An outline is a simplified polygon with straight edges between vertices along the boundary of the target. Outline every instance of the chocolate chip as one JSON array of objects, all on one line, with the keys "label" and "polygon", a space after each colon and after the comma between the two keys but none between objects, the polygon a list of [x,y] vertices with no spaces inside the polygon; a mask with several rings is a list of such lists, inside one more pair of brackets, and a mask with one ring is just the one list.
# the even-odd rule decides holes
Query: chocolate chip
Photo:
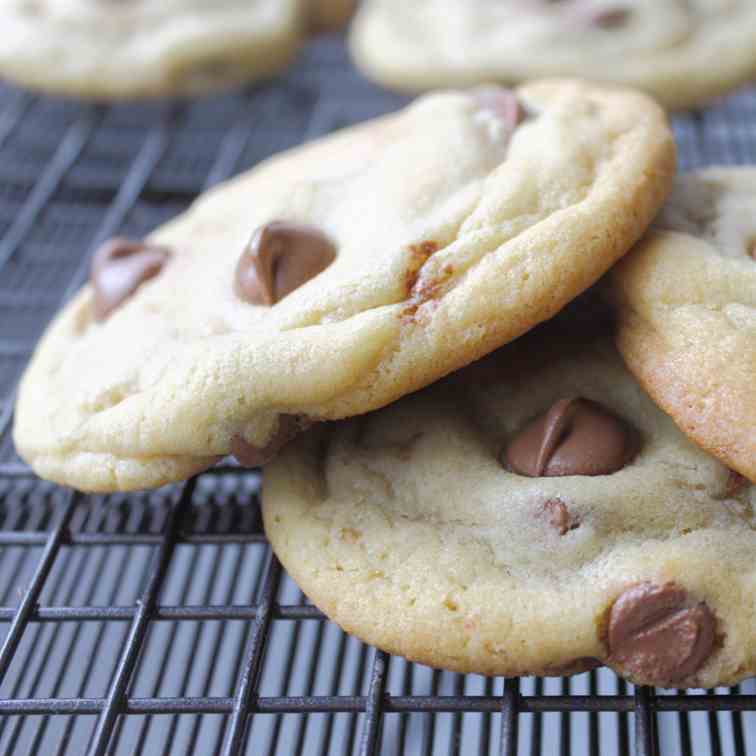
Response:
[{"label": "chocolate chip", "polygon": [[642,683],[661,686],[672,686],[689,678],[701,668],[714,650],[716,618],[706,604],[692,600],[684,589],[672,582],[661,585],[642,583],[629,588],[616,599],[610,611],[607,636],[610,663],[621,672]]},{"label": "chocolate chip", "polygon": [[543,503],[539,511],[539,516],[547,520],[552,527],[562,536],[579,527],[579,521],[571,515],[567,506],[562,500],[558,498],[550,499]]},{"label": "chocolate chip", "polygon": [[636,433],[623,421],[594,401],[581,398],[560,399],[546,412],[532,420],[509,444],[504,451],[502,462],[509,469],[518,474],[531,477],[552,477],[576,475],[593,476],[610,474],[622,469],[634,458],[638,450],[638,438]]},{"label": "chocolate chip", "polygon": [[91,268],[90,278],[94,291],[94,311],[96,320],[103,321],[141,286],[146,281],[156,276],[162,269],[172,254],[168,248],[148,243],[119,238],[115,238],[103,244],[94,255]]},{"label": "chocolate chip", "polygon": [[253,468],[262,466],[273,459],[281,449],[291,440],[309,427],[311,421],[303,416],[289,415],[280,415],[278,428],[269,442],[262,448],[251,445],[240,435],[235,436],[231,443],[231,453],[243,467]]},{"label": "chocolate chip", "polygon": [[330,266],[336,257],[336,251],[332,242],[316,227],[282,221],[274,221],[257,229],[238,262],[235,275],[235,292],[243,300],[255,305],[270,306],[276,303]]}]

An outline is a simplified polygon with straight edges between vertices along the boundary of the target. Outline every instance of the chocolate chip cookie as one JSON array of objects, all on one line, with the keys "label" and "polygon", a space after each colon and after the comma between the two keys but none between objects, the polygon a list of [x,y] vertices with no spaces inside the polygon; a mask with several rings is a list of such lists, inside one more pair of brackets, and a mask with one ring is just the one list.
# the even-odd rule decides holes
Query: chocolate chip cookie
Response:
[{"label": "chocolate chip cookie", "polygon": [[380,648],[432,666],[491,675],[569,675],[604,663],[634,682],[671,687],[729,685],[756,672],[756,565],[756,489],[691,442],[643,391],[624,366],[607,333],[597,333],[592,315],[579,322],[557,319],[439,383],[378,412],[314,429],[299,438],[266,468],[263,503],[266,532],[283,564],[313,602],[347,631]]},{"label": "chocolate chip cookie", "polygon": [[249,466],[264,462],[291,436],[314,421],[354,416],[382,406],[467,364],[549,318],[603,274],[640,237],[666,197],[674,171],[674,145],[663,112],[643,95],[568,81],[536,82],[516,92],[499,89],[441,94],[424,98],[404,111],[285,154],[201,198],[190,211],[143,240],[116,240],[96,255],[90,283],[59,316],[39,346],[20,388],[14,434],[20,454],[44,477],[91,491],[151,487],[190,475],[230,452]]},{"label": "chocolate chip cookie", "polygon": [[618,345],[627,364],[653,398],[693,440],[742,475],[756,482],[756,395],[753,388],[756,369],[756,169],[721,169],[682,176],[654,229],[610,276],[611,294],[619,309]]},{"label": "chocolate chip cookie", "polygon": [[24,85],[57,93],[108,99],[173,94],[189,95],[270,76],[283,69],[296,53],[306,31],[305,0],[135,0],[116,2],[112,0],[0,0],[0,26],[3,32],[3,43],[0,47],[0,75]]},{"label": "chocolate chip cookie", "polygon": [[455,86],[494,81],[513,83],[551,75],[579,76],[642,88],[671,109],[695,105],[756,78],[756,4],[748,0],[515,0],[367,0],[354,22],[351,47],[358,66],[369,76],[390,87],[413,91],[442,86]]}]

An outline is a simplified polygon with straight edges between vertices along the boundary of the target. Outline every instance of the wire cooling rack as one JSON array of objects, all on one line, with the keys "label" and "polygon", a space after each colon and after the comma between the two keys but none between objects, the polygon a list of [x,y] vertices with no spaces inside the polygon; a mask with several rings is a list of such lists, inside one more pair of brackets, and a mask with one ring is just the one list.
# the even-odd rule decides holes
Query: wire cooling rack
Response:
[{"label": "wire cooling rack", "polygon": [[[104,106],[76,104],[0,87],[0,705],[0,754],[188,754],[341,754],[495,754],[756,756],[756,683],[712,691],[663,691],[629,686],[605,669],[567,679],[494,679],[436,671],[370,649],[326,621],[282,571],[262,532],[258,503],[259,476],[231,466],[220,467],[189,482],[144,495],[84,496],[38,481],[15,455],[10,438],[14,387],[40,333],[63,300],[85,280],[90,250],[115,233],[139,236],[186,207],[196,193],[276,152],[344,125],[395,109],[405,101],[369,85],[350,68],[341,40],[334,38],[315,43],[297,67],[283,78],[254,90],[196,101]],[[756,162],[756,93],[746,93],[675,120],[683,166]]]}]

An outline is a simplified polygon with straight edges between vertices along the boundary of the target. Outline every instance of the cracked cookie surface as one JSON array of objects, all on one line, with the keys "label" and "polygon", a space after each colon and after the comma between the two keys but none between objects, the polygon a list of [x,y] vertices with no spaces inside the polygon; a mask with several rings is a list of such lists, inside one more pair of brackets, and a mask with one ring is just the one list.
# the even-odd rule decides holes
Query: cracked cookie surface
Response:
[{"label": "cracked cookie surface", "polygon": [[[560,317],[440,382],[375,413],[317,428],[297,440],[265,469],[263,508],[266,531],[281,562],[313,602],[347,631],[383,649],[432,666],[490,675],[569,674],[603,663],[636,682],[679,687],[733,683],[756,672],[756,567],[756,487],[745,483],[733,487],[731,471],[689,441],[643,391],[624,366],[608,333],[593,335],[596,317],[577,323]],[[614,421],[612,433],[638,434],[632,455],[614,461],[610,474],[586,474],[588,468],[519,474],[502,464],[502,449],[517,449],[535,417],[542,416],[566,397],[579,397]],[[578,466],[607,454],[604,429],[588,414],[566,426],[560,443]]]},{"label": "cracked cookie surface", "polygon": [[119,0],[0,0],[0,25],[5,39],[0,49],[0,74],[24,85],[61,94],[108,99],[173,94],[190,95],[270,76],[287,66],[297,51],[306,31],[304,0]]},{"label": "cracked cookie surface", "polygon": [[581,76],[642,88],[667,106],[676,108],[694,105],[756,78],[756,5],[749,0],[521,0],[413,0],[368,0],[357,16],[352,32],[351,47],[358,65],[370,76],[385,85],[412,91],[442,86],[457,86],[494,81],[510,83],[551,75]]},{"label": "cracked cookie surface", "polygon": [[[157,485],[193,474],[245,442],[251,449],[266,449],[312,421],[347,417],[378,408],[473,361],[552,316],[602,275],[641,235],[667,195],[674,171],[674,144],[663,112],[645,96],[568,81],[545,81],[520,89],[431,95],[399,113],[284,154],[200,198],[187,213],[155,232],[142,244],[117,240],[98,254],[92,280],[56,320],[38,348],[20,387],[14,437],[19,450],[41,476],[88,490],[132,489]],[[267,456],[242,450],[236,455],[250,461]]]},{"label": "cracked cookie surface", "polygon": [[619,310],[618,345],[628,365],[654,399],[699,444],[751,481],[756,481],[756,393],[753,388],[756,365],[756,169],[719,168],[681,176],[668,203],[650,233],[610,275],[611,295]]}]

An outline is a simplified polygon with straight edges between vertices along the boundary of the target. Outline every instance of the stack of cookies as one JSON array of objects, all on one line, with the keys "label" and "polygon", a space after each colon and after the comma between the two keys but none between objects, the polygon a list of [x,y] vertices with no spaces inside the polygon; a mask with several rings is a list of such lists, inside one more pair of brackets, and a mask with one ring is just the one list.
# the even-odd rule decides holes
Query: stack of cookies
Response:
[{"label": "stack of cookies", "polygon": [[390,652],[447,669],[498,675],[571,674],[604,663],[639,684],[708,687],[756,674],[756,408],[752,381],[756,367],[756,170],[712,171],[675,180],[675,147],[665,114],[646,94],[561,78],[534,82],[514,91],[492,88],[431,94],[403,111],[280,155],[200,198],[188,212],[141,241],[114,239],[95,253],[90,282],[57,318],[39,346],[19,390],[15,429],[16,447],[41,476],[88,491],[136,490],[187,478],[232,453],[243,466],[265,465],[263,503],[266,530],[277,555],[308,596],[344,629]]}]

